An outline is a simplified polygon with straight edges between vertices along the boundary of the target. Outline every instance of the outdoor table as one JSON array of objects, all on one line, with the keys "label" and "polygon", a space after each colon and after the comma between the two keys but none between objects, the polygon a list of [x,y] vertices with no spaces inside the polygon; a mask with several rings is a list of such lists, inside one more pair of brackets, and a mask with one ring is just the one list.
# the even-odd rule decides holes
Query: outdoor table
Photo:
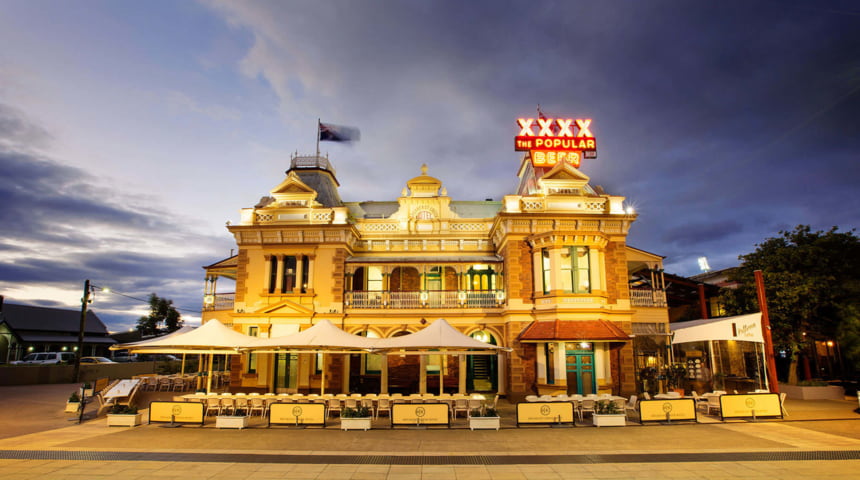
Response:
[{"label": "outdoor table", "polygon": [[120,381],[115,385],[107,392],[103,396],[106,398],[115,398],[128,397],[139,383],[141,381],[138,379],[125,379]]}]

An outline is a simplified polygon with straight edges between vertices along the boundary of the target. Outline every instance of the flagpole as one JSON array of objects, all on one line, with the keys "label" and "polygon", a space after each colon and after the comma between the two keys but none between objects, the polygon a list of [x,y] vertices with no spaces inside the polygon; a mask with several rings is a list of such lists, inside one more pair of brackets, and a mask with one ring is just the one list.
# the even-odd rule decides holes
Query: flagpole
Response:
[{"label": "flagpole", "polygon": [[319,145],[320,135],[320,120],[318,117],[318,128],[316,136],[316,154],[318,160],[320,153]]}]

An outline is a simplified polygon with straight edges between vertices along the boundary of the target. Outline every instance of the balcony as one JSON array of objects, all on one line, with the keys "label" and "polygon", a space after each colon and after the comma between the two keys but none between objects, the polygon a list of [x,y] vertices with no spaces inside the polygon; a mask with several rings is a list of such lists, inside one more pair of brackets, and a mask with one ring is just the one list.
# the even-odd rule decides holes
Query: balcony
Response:
[{"label": "balcony", "polygon": [[217,293],[204,296],[203,311],[216,311],[233,310],[235,297],[235,293],[231,292],[232,293]]},{"label": "balcony", "polygon": [[398,292],[380,291],[345,291],[345,306],[357,309],[421,309],[425,308],[442,309],[469,308],[497,308],[505,301],[505,294],[503,290],[468,291],[446,291],[427,290],[423,291]]},{"label": "balcony", "polygon": [[636,307],[667,307],[666,296],[665,292],[661,290],[645,289],[630,289],[630,298],[631,306]]}]

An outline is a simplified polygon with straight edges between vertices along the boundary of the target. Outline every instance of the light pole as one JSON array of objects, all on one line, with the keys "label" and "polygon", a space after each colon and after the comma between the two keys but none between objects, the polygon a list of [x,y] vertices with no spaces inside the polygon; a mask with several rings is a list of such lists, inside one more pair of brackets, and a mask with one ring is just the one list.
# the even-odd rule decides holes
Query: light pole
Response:
[{"label": "light pole", "polygon": [[85,280],[83,295],[81,302],[82,304],[77,346],[77,350],[75,360],[74,375],[74,382],[80,382],[80,362],[82,354],[88,304],[90,303],[91,287],[89,279]]}]

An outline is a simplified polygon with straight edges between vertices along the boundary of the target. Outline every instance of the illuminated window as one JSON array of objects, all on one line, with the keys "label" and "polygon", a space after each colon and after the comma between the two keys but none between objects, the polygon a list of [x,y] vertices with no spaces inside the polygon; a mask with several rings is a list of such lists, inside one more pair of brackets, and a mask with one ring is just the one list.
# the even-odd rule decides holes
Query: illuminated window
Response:
[{"label": "illuminated window", "polygon": [[272,256],[269,260],[269,268],[270,272],[269,277],[268,293],[272,294],[275,292],[277,281],[277,275],[278,259],[276,256]]},{"label": "illuminated window", "polygon": [[541,249],[541,265],[542,271],[543,289],[543,293],[548,294],[551,288],[551,269],[550,254],[549,249]]},{"label": "illuminated window", "polygon": [[564,248],[561,253],[561,263],[560,267],[562,272],[561,279],[562,284],[561,288],[564,292],[571,293],[590,293],[589,271],[589,252],[588,247],[577,246]]},{"label": "illuminated window", "polygon": [[471,266],[467,272],[466,272],[468,284],[467,289],[475,291],[484,290],[494,290],[496,287],[496,273],[491,266],[482,264],[476,264]]},{"label": "illuminated window", "polygon": [[[247,373],[256,373],[257,361],[257,354],[250,352],[247,358]],[[259,328],[258,326],[248,326],[248,336],[258,337]]]}]

